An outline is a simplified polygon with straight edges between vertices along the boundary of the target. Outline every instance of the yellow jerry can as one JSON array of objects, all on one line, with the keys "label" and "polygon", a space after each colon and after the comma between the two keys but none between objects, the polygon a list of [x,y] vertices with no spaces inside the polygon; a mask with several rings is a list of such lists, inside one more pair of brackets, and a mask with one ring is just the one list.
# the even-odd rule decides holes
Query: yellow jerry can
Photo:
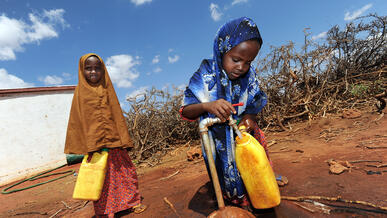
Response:
[{"label": "yellow jerry can", "polygon": [[271,208],[280,205],[280,194],[274,173],[268,160],[264,149],[255,138],[248,133],[242,131],[242,138],[236,137],[236,150],[235,148],[236,157],[235,157],[237,166],[245,186],[253,207],[257,209],[262,209]]},{"label": "yellow jerry can", "polygon": [[78,175],[73,194],[73,199],[88,200],[95,201],[99,199],[101,194],[104,183],[106,172],[107,167],[108,151],[107,149],[103,149],[99,152],[94,152],[90,161],[91,162],[87,162],[88,156],[89,155],[85,155],[81,164]]}]

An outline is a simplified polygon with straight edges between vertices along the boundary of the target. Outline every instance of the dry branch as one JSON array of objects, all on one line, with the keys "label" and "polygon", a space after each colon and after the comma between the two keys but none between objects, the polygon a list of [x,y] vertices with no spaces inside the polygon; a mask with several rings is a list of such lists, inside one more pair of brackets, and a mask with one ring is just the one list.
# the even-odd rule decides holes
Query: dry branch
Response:
[{"label": "dry branch", "polygon": [[372,14],[355,20],[342,29],[337,26],[332,27],[328,32],[326,40],[322,40],[318,43],[311,39],[311,33],[305,28],[305,43],[299,52],[293,42],[277,47],[272,47],[271,52],[258,62],[256,72],[259,73],[262,88],[268,96],[269,102],[263,111],[259,121],[261,126],[271,125],[271,130],[289,130],[283,125],[305,120],[310,120],[329,114],[340,113],[343,108],[355,108],[360,109],[371,108],[380,112],[382,107],[377,105],[384,105],[385,99],[378,97],[386,93],[387,85],[387,40],[386,29],[387,17]]},{"label": "dry branch", "polygon": [[158,90],[154,88],[136,96],[128,98],[130,109],[125,113],[128,126],[129,132],[134,142],[134,147],[129,153],[134,161],[138,163],[144,162],[153,165],[158,163],[163,155],[183,145],[188,141],[194,141],[199,139],[196,122],[189,122],[182,120],[178,112],[180,108],[182,99],[182,91],[177,89],[172,94],[167,90]]},{"label": "dry branch", "polygon": [[315,196],[300,196],[296,197],[286,196],[281,196],[281,199],[295,201],[299,201],[301,202],[307,200],[323,200],[341,202],[350,203],[354,204],[358,204],[375,208],[385,211],[387,211],[387,207],[379,206],[368,202],[355,200],[350,200],[342,199],[340,196],[336,197]]},{"label": "dry branch", "polygon": [[312,213],[316,212],[312,209],[298,203],[293,203],[296,205]]},{"label": "dry branch", "polygon": [[355,163],[370,162],[375,162],[382,163],[382,161],[380,160],[356,160],[354,161],[349,161],[349,163]]},{"label": "dry branch", "polygon": [[176,172],[166,177],[161,178],[160,180],[166,180],[176,175],[181,171],[177,170]]},{"label": "dry branch", "polygon": [[164,197],[163,199],[165,203],[169,204],[168,205],[179,218],[180,216],[174,206],[167,198],[168,197]]}]

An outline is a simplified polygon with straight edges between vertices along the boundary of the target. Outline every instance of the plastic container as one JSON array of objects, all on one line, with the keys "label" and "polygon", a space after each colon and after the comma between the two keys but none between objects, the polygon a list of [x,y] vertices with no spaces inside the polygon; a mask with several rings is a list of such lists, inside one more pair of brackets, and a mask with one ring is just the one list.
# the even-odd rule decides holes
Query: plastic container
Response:
[{"label": "plastic container", "polygon": [[90,162],[87,162],[88,156],[89,155],[85,155],[81,164],[78,175],[73,194],[73,199],[88,200],[95,201],[99,199],[101,194],[105,178],[107,166],[108,150],[103,149],[101,152],[94,152]]},{"label": "plastic container", "polygon": [[243,138],[236,137],[236,163],[250,199],[253,207],[257,209],[262,209],[271,208],[280,205],[280,194],[273,170],[272,169],[268,160],[264,149],[255,138],[248,133],[242,131]]}]

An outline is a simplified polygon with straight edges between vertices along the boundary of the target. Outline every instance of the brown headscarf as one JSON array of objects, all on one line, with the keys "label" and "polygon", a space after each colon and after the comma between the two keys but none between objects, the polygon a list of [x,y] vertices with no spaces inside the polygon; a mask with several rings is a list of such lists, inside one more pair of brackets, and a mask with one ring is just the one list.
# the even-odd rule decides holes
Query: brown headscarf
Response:
[{"label": "brown headscarf", "polygon": [[[127,126],[121,108],[105,65],[102,59],[97,55],[92,52],[81,57],[79,62],[78,79],[78,84],[74,92],[68,125],[64,152],[68,154],[86,154],[89,152],[97,151],[103,148],[126,147],[132,147],[133,145],[129,135]],[[91,56],[96,56],[101,62],[105,72],[103,77],[98,84],[92,85],[88,83],[83,73],[86,59]]]}]

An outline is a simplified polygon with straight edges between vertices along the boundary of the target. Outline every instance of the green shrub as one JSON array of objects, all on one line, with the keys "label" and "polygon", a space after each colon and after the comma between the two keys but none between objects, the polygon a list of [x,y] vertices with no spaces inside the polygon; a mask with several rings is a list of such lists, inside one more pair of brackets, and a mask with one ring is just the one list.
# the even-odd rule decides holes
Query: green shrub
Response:
[{"label": "green shrub", "polygon": [[368,92],[368,91],[370,87],[368,85],[364,84],[352,84],[351,87],[351,91],[350,91],[352,95],[356,97],[361,98],[365,97]]}]

